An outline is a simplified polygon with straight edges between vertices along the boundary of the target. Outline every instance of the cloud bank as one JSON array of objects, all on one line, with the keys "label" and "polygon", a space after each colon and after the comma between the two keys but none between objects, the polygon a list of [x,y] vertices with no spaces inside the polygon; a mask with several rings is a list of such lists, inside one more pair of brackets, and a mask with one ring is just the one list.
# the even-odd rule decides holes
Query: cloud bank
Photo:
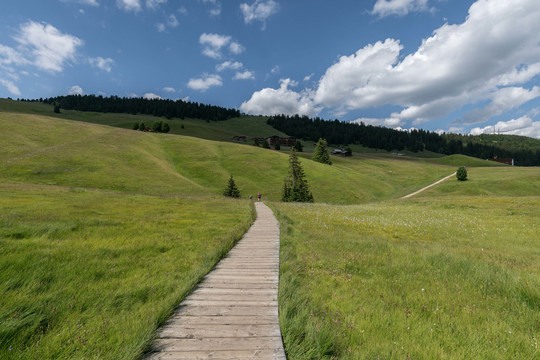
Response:
[{"label": "cloud bank", "polygon": [[[505,111],[517,108],[525,102],[540,95],[537,87],[528,90],[525,84],[540,73],[540,3],[536,0],[479,0],[470,7],[467,19],[461,24],[441,26],[413,52],[407,55],[402,54],[403,47],[397,39],[388,39],[369,44],[348,56],[343,56],[334,64],[328,68],[313,91],[307,89],[299,93],[282,86],[278,89],[268,88],[255,92],[251,98],[243,104],[242,110],[250,113],[271,114],[280,112],[274,107],[282,103],[284,96],[288,99],[286,110],[305,109],[305,113],[324,108],[342,114],[355,110],[381,107],[385,105],[400,106],[401,110],[381,119],[370,119],[371,123],[403,125],[410,120],[414,126],[446,115],[468,104],[476,104],[481,101],[488,102],[485,108],[471,111],[462,121],[469,123],[479,123]],[[378,2],[387,6],[401,4],[418,8],[427,6],[427,2],[398,1]]]}]

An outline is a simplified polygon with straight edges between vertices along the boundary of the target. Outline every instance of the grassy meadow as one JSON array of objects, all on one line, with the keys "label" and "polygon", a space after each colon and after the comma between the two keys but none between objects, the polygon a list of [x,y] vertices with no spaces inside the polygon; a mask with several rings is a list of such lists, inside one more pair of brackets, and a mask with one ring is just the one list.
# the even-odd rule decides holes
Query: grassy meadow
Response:
[{"label": "grassy meadow", "polygon": [[[234,176],[244,198],[261,191],[265,199],[280,200],[283,181],[287,174],[288,154],[247,145],[205,140],[192,137],[163,134],[155,134],[28,114],[12,113],[0,113],[4,136],[0,144],[6,150],[0,154],[0,181],[9,181],[166,195],[180,193],[196,196],[221,195],[230,174]],[[429,184],[455,171],[453,166],[431,163],[429,159],[420,159],[382,154],[358,154],[350,158],[332,157],[334,164],[330,166],[311,161],[311,153],[300,154],[302,163],[315,198],[317,202],[340,204],[360,203],[397,197],[404,195]]]},{"label": "grassy meadow", "polygon": [[[452,179],[429,191],[409,200],[397,200],[353,206],[340,206],[273,203],[281,224],[281,241],[280,320],[286,350],[290,359],[408,359],[537,359],[540,355],[538,344],[540,337],[540,218],[537,213],[540,208],[540,168],[499,168],[488,170],[479,168],[469,171],[470,180],[462,183]],[[499,177],[503,180],[498,187],[490,186],[492,179]],[[524,179],[515,190],[509,179]],[[479,188],[491,187],[490,192],[477,194]]]},{"label": "grassy meadow", "polygon": [[248,229],[253,219],[252,211],[246,203],[218,198],[190,198],[178,196],[164,197],[53,186],[1,183],[0,188],[0,351],[0,358],[17,359],[137,359],[153,337],[154,330],[168,317],[179,302]]},{"label": "grassy meadow", "polygon": [[[259,192],[271,203],[281,224],[280,322],[289,359],[390,359],[413,358],[474,359],[537,358],[540,333],[540,255],[539,248],[540,168],[514,168],[460,155],[445,157],[427,153],[402,156],[355,147],[352,158],[332,157],[332,167],[311,161],[310,144],[299,156],[317,204],[305,205],[279,203],[288,164],[288,150],[275,151],[229,142],[233,135],[262,136],[280,134],[267,125],[264,117],[244,117],[216,123],[197,120],[168,120],[172,134],[155,134],[129,130],[135,121],[151,124],[161,119],[148,116],[67,111],[54,115],[50,106],[38,103],[21,103],[0,99],[0,293],[0,359],[138,359],[152,340],[155,331],[185,295],[248,228],[255,217],[249,201],[226,199],[221,195],[231,173],[244,199]],[[397,200],[454,172],[457,166],[468,166],[469,180],[463,184],[451,179],[408,200]]]}]

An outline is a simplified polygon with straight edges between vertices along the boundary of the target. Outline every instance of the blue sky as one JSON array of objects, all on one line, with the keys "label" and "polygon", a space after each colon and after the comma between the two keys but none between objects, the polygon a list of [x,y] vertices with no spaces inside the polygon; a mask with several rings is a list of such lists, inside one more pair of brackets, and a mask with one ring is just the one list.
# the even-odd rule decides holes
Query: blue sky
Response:
[{"label": "blue sky", "polygon": [[0,18],[0,97],[37,98],[68,94],[93,94],[183,99],[235,108],[251,114],[296,113],[405,129],[415,128],[468,134],[503,133],[540,137],[540,2],[536,0],[287,0],[18,0],[3,0]]}]

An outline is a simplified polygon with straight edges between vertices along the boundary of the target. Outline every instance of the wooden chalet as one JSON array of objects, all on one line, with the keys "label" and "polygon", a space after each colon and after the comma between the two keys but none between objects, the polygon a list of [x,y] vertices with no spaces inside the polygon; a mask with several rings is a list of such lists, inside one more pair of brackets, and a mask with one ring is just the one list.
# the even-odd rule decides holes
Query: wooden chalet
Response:
[{"label": "wooden chalet", "polygon": [[487,160],[492,161],[493,161],[501,163],[512,166],[514,166],[514,159],[512,158],[501,158],[495,157]]}]

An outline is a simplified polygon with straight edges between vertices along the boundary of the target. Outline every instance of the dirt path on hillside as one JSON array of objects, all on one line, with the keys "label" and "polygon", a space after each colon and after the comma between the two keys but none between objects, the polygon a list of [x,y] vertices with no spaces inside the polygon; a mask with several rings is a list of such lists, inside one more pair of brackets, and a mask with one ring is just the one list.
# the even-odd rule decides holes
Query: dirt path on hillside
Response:
[{"label": "dirt path on hillside", "polygon": [[219,264],[205,278],[192,293],[184,299],[166,325],[159,330],[154,345],[154,352],[146,359],[150,360],[179,359],[259,359],[286,360],[279,325],[278,310],[279,244],[279,225],[271,210],[261,202],[256,202],[257,220],[239,242]]},{"label": "dirt path on hillside", "polygon": [[402,197],[401,199],[406,199],[418,194],[434,186],[439,184],[457,174],[455,172],[450,175],[438,181],[419,190],[415,192]]}]

